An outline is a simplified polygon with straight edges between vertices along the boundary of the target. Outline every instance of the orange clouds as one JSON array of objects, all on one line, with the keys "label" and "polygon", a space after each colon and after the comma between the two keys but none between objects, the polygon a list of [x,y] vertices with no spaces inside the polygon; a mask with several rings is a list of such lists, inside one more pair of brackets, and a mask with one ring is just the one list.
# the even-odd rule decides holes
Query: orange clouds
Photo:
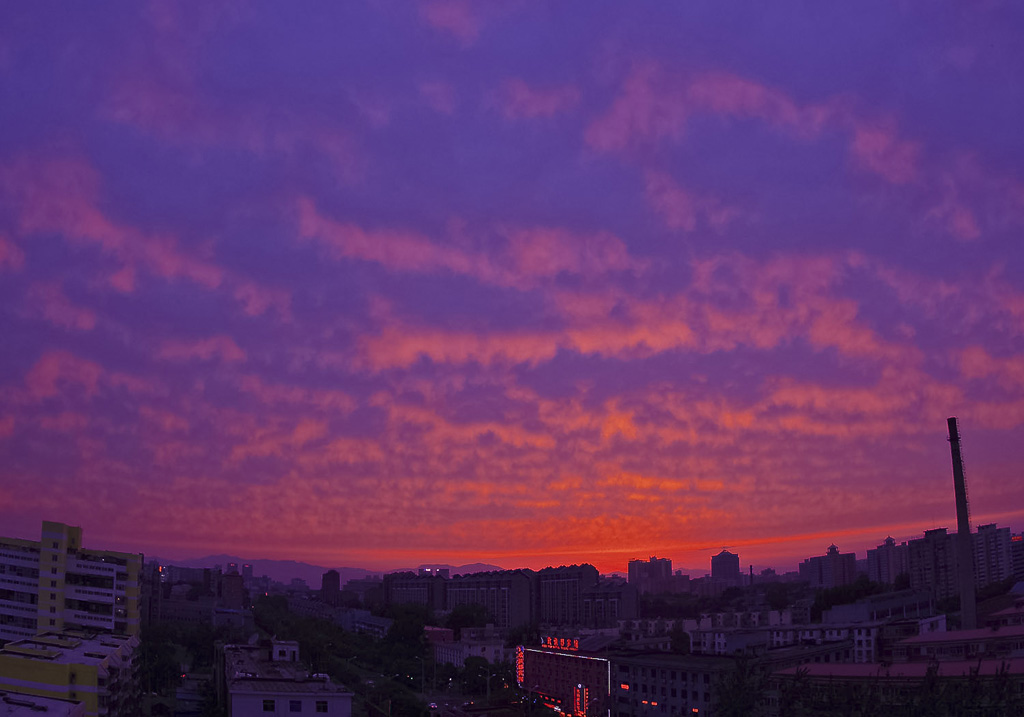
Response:
[{"label": "orange clouds", "polygon": [[590,123],[585,133],[585,141],[591,148],[605,152],[622,152],[662,141],[678,142],[683,139],[690,117],[699,114],[760,121],[805,141],[817,138],[826,130],[848,133],[850,156],[855,166],[875,174],[893,184],[905,184],[917,178],[920,159],[920,145],[900,136],[892,122],[866,119],[855,114],[845,101],[830,98],[818,104],[800,104],[781,91],[744,77],[717,71],[699,73],[675,72],[654,62],[643,62],[634,66],[622,85],[619,94],[605,113]]},{"label": "orange clouds", "polygon": [[606,232],[582,234],[551,227],[500,227],[496,230],[505,240],[504,251],[488,252],[466,249],[453,242],[436,240],[418,232],[396,229],[366,229],[354,223],[336,221],[321,214],[309,199],[303,198],[298,203],[299,239],[321,243],[336,258],[373,262],[393,271],[408,273],[449,273],[471,277],[484,284],[525,289],[564,273],[594,278],[617,272],[639,272],[646,264],[630,257],[624,244],[618,237]]},{"label": "orange clouds", "polygon": [[[99,209],[99,177],[87,163],[78,159],[53,158],[42,160],[25,157],[0,174],[0,186],[19,200],[19,231],[24,234],[33,234],[55,232],[76,243],[87,243],[116,258],[122,265],[122,271],[141,267],[164,279],[186,279],[207,288],[216,288],[223,279],[223,271],[216,266],[181,251],[176,240],[170,236],[145,232],[111,219]],[[134,277],[121,273],[114,276],[113,285],[120,290],[131,290],[135,285]]]}]

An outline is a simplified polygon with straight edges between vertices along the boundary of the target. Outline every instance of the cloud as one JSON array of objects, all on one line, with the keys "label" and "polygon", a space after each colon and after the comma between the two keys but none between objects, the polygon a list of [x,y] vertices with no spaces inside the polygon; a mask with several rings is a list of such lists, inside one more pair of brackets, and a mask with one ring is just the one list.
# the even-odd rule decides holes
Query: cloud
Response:
[{"label": "cloud", "polygon": [[281,318],[287,320],[291,320],[291,294],[285,290],[268,288],[247,280],[237,280],[233,292],[234,298],[240,303],[245,314],[254,317],[261,316],[272,310]]},{"label": "cloud", "polygon": [[24,267],[25,256],[21,249],[15,244],[4,236],[0,235],[0,270],[20,271]]},{"label": "cloud", "polygon": [[65,296],[59,283],[36,283],[29,288],[27,298],[32,309],[44,319],[54,325],[61,328],[79,331],[90,331],[95,328],[97,319],[94,311],[88,308],[75,305]]},{"label": "cloud", "polygon": [[457,100],[456,89],[449,83],[436,80],[421,82],[418,87],[419,94],[431,109],[441,114],[452,115],[455,111]]},{"label": "cloud", "polygon": [[863,121],[854,122],[850,151],[855,165],[879,175],[893,184],[904,184],[917,179],[920,148],[917,143],[901,139],[895,129],[889,124],[870,124]]},{"label": "cloud", "polygon": [[506,243],[488,252],[472,250],[434,239],[420,232],[400,229],[367,229],[351,222],[339,222],[321,215],[308,198],[298,202],[298,238],[303,241],[317,241],[337,259],[354,259],[376,263],[392,271],[417,274],[448,273],[472,277],[480,283],[505,287],[530,288],[565,273],[591,279],[617,272],[640,272],[647,266],[646,262],[631,257],[626,246],[619,238],[608,232],[583,234],[556,227],[528,227],[500,226],[493,229]]},{"label": "cloud", "polygon": [[470,0],[428,0],[419,4],[419,13],[421,18],[430,27],[440,32],[449,34],[458,40],[465,46],[473,45],[479,37],[483,24],[479,11],[479,4],[474,5]]},{"label": "cloud", "polygon": [[156,354],[157,358],[178,362],[182,362],[194,360],[209,361],[216,359],[225,363],[245,362],[247,358],[246,352],[237,345],[233,338],[223,335],[196,340],[164,340]]},{"label": "cloud", "polygon": [[912,365],[921,360],[920,352],[910,345],[883,338],[862,319],[858,302],[836,294],[838,279],[847,270],[843,258],[790,256],[761,261],[737,255],[724,255],[692,262],[692,284],[675,295],[653,299],[599,291],[552,293],[552,306],[566,322],[559,328],[516,331],[470,332],[386,322],[378,332],[363,336],[359,342],[363,365],[374,370],[408,367],[425,358],[439,364],[535,365],[552,360],[560,351],[625,360],[643,358],[671,351],[706,354],[746,347],[767,351],[792,344],[801,338],[817,351],[833,349],[842,357],[881,364]]},{"label": "cloud", "polygon": [[905,184],[918,178],[920,144],[901,137],[892,121],[873,120],[859,116],[850,109],[847,102],[831,98],[816,104],[800,104],[781,91],[750,79],[723,72],[673,72],[652,60],[634,65],[607,111],[587,126],[584,139],[591,148],[604,152],[625,152],[665,141],[679,142],[684,135],[690,118],[697,115],[756,120],[804,141],[815,139],[828,129],[848,134],[850,155],[855,167],[874,173],[892,184]]},{"label": "cloud", "polygon": [[37,361],[26,375],[25,383],[31,395],[38,399],[55,396],[72,386],[78,386],[88,398],[96,394],[103,371],[99,364],[76,356],[66,350],[56,350],[44,353]]},{"label": "cloud", "polygon": [[[26,237],[35,234],[58,233],[69,242],[89,244],[114,257],[125,267],[142,267],[163,279],[183,279],[209,289],[219,287],[224,275],[223,270],[209,262],[182,251],[173,237],[165,234],[146,232],[112,219],[99,209],[99,178],[91,166],[80,158],[36,158],[22,157],[0,172],[0,186],[17,201],[19,233]],[[114,283],[120,291],[134,285],[134,281],[122,278]]]},{"label": "cloud", "polygon": [[1000,385],[1006,388],[1024,388],[1024,356],[1013,356],[1005,358],[995,358],[984,347],[975,345],[964,349],[959,355],[959,365],[962,375],[969,380],[976,380],[994,376]]},{"label": "cloud", "polygon": [[707,224],[716,231],[721,231],[740,214],[739,210],[725,205],[713,197],[689,191],[680,186],[666,173],[650,171],[646,173],[646,195],[648,202],[661,217],[668,228],[690,232],[696,230],[698,217],[702,217]]},{"label": "cloud", "polygon": [[579,103],[581,95],[579,89],[573,86],[549,87],[539,88],[530,86],[522,79],[515,78],[504,81],[495,98],[495,102],[503,116],[509,120],[548,118],[565,112],[572,109]]}]

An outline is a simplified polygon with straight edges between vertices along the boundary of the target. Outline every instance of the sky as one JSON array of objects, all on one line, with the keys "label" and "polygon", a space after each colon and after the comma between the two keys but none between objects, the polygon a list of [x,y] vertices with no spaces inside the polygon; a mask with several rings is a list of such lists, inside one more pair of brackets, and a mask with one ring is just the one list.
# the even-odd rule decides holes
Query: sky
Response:
[{"label": "sky", "polygon": [[1024,50],[1024,10],[1015,2],[778,3],[411,0],[354,0],[342,3],[6,3],[0,19],[0,534],[35,538],[44,518],[83,526],[85,545],[182,558],[218,553],[380,569],[434,561],[532,567],[589,561],[603,571],[624,571],[629,558],[670,557],[678,567],[708,568],[709,556],[727,547],[746,565],[789,567],[835,543],[846,553],[956,525],[946,417],[960,419],[973,521],[1024,529]]}]

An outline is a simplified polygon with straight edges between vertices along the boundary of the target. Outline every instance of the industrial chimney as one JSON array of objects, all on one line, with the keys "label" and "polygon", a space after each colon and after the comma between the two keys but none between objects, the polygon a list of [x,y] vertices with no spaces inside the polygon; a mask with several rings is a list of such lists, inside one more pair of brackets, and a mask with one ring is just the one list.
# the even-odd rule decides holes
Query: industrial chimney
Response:
[{"label": "industrial chimney", "polygon": [[960,436],[956,417],[948,417],[948,428],[951,451],[957,519],[956,549],[958,570],[958,579],[961,607],[962,629],[968,630],[977,628],[977,612],[974,577],[974,555],[970,524],[966,484],[960,445]]}]

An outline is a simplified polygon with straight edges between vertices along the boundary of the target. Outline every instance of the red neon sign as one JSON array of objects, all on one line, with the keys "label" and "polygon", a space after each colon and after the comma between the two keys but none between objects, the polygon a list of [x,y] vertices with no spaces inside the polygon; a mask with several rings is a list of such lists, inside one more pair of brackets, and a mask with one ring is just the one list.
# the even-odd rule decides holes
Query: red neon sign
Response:
[{"label": "red neon sign", "polygon": [[542,647],[564,650],[579,651],[579,638],[561,638],[549,636],[544,636],[541,640]]},{"label": "red neon sign", "polygon": [[516,674],[517,682],[521,687],[525,680],[525,651],[523,646],[518,646],[516,650]]}]

